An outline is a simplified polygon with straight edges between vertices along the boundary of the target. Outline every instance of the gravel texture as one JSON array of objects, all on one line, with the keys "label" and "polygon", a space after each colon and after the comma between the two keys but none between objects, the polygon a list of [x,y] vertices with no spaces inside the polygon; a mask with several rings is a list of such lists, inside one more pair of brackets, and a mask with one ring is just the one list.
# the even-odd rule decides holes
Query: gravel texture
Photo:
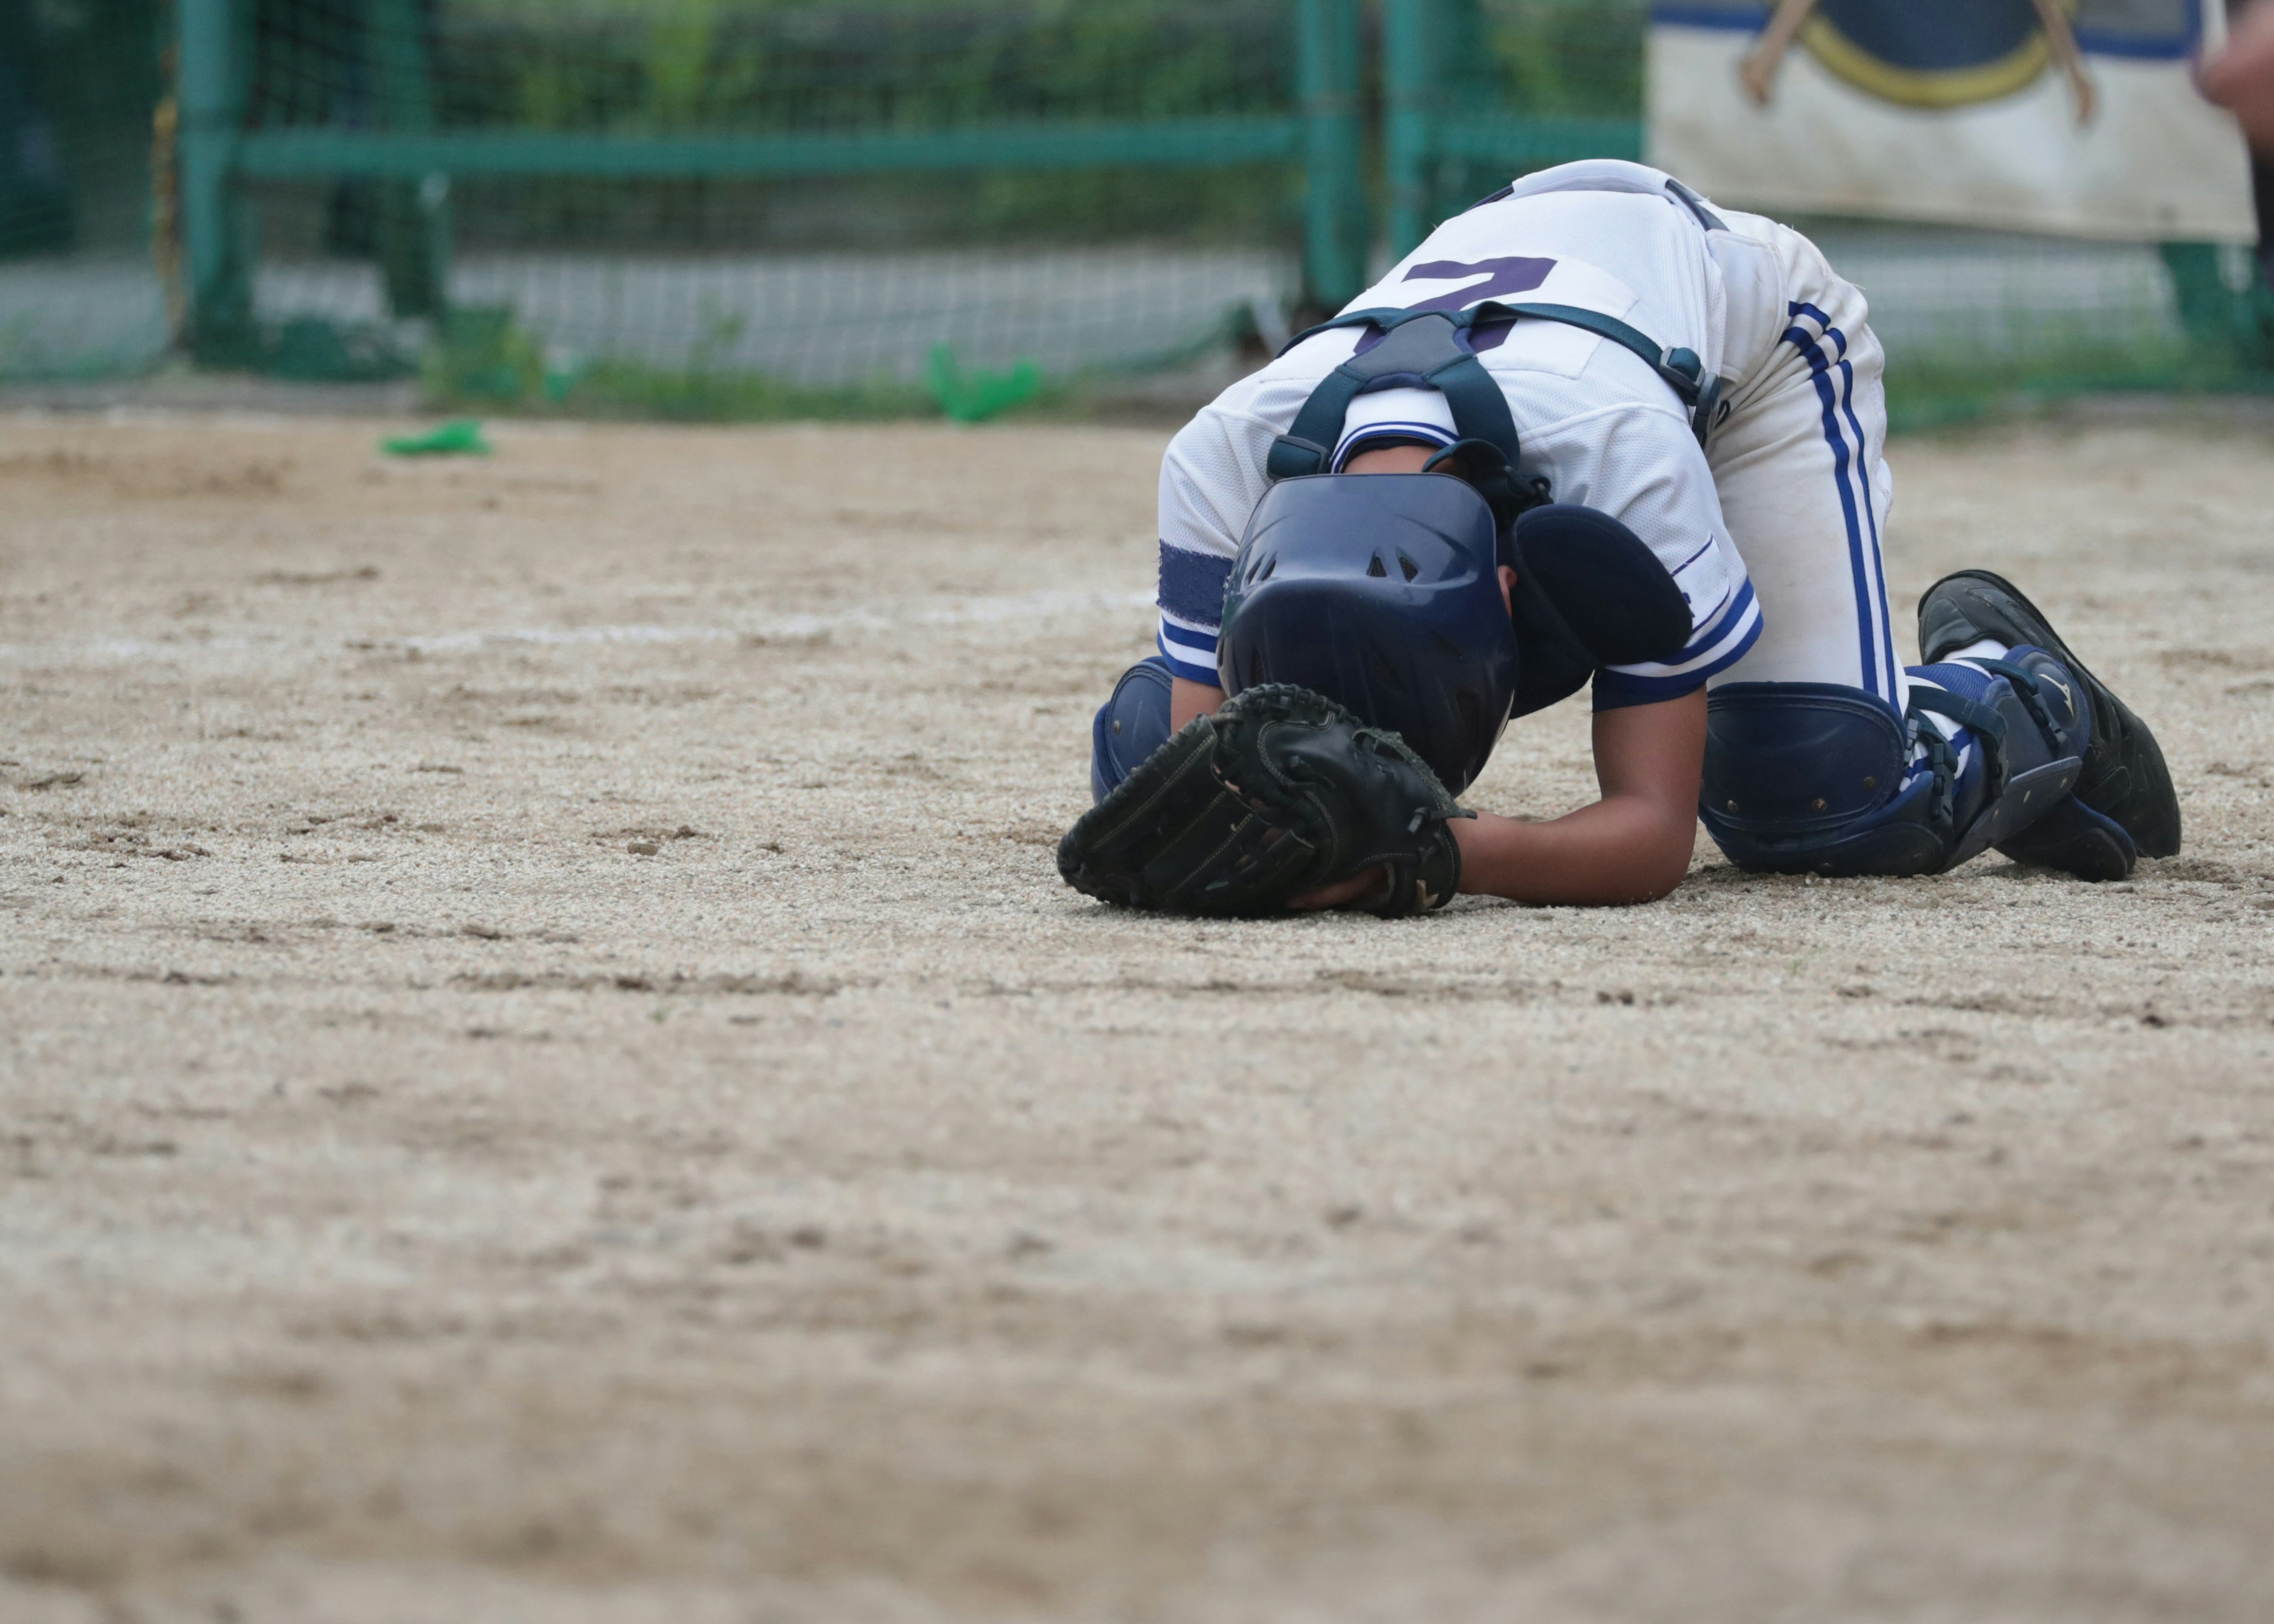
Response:
[{"label": "gravel texture", "polygon": [[[2260,1620],[2274,1583],[2274,456],[2264,428],[2040,429],[1899,445],[1892,569],[1903,603],[1943,569],[1982,562],[2015,576],[2163,738],[2189,820],[2187,853],[2097,890],[1991,857],[1942,879],[1829,883],[1739,876],[1702,839],[1692,878],[1661,905],[1595,914],[1468,901],[1427,920],[1201,923],[1118,914],[1062,887],[1051,848],[1085,802],[1088,713],[1148,639],[1156,432],[1094,428],[496,428],[488,460],[387,462],[368,423],[130,414],[0,419],[0,1615],[15,1621],[1171,1620]],[[1549,816],[1587,791],[1585,710],[1570,705],[1515,726],[1474,801]]]}]

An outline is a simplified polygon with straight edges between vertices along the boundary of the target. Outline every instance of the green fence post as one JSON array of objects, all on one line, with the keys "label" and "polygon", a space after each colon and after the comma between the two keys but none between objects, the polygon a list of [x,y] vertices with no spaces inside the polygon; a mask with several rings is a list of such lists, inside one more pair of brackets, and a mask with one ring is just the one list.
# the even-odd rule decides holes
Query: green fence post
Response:
[{"label": "green fence post", "polygon": [[[379,243],[382,273],[391,312],[399,318],[442,317],[446,307],[449,227],[448,176],[433,172],[413,183],[388,182],[381,189]],[[365,45],[373,65],[380,126],[390,133],[425,134],[433,131],[435,111],[426,39],[427,7],[416,0],[366,0]]]},{"label": "green fence post", "polygon": [[237,21],[232,0],[179,0],[180,203],[190,294],[187,338],[192,353],[202,360],[227,361],[242,350],[251,331],[252,303],[245,217],[233,172],[245,79],[239,66]]},{"label": "green fence post", "polygon": [[1364,192],[1359,0],[1301,0],[1298,15],[1299,77],[1306,129],[1306,193],[1305,276],[1306,301],[1321,309],[1338,310],[1366,287],[1367,208]]},{"label": "green fence post", "polygon": [[2242,260],[2232,280],[2222,260],[2234,252],[2211,243],[2167,242],[2158,247],[2172,284],[2175,305],[2193,357],[2216,372],[2263,372],[2274,362],[2266,324],[2266,305],[2255,255]]},{"label": "green fence post", "polygon": [[1418,245],[1434,224],[1433,175],[1435,168],[1438,23],[1436,0],[1384,0],[1384,78],[1387,109],[1386,159],[1389,195],[1389,246],[1393,255],[1401,257]]}]

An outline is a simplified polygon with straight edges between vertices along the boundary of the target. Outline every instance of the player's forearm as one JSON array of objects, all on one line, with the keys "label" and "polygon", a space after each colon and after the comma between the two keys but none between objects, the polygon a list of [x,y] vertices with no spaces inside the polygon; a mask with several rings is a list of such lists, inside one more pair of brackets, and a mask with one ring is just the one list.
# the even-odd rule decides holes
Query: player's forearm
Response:
[{"label": "player's forearm", "polygon": [[1225,695],[1221,688],[1179,677],[1171,677],[1171,732],[1179,731],[1195,717],[1214,712],[1224,702]]},{"label": "player's forearm", "polygon": [[1487,813],[1450,824],[1462,852],[1461,891],[1530,903],[1573,906],[1614,906],[1650,901],[1671,892],[1686,874],[1694,842],[1694,816],[1640,795],[1614,795],[1549,823],[1526,823]]},{"label": "player's forearm", "polygon": [[[1543,905],[1615,906],[1652,901],[1670,892],[1686,875],[1695,839],[1695,771],[1683,778],[1683,800],[1669,801],[1672,792],[1608,794],[1601,801],[1549,823],[1527,823],[1487,813],[1450,823],[1463,854],[1462,891]],[[1686,710],[1697,739],[1685,748],[1690,757],[1702,755],[1703,693],[1670,704],[1598,715],[1598,754],[1603,748],[1602,726],[1650,727]],[[1194,717],[1213,712],[1224,700],[1223,690],[1178,677],[1172,681],[1171,726],[1179,729]]]}]

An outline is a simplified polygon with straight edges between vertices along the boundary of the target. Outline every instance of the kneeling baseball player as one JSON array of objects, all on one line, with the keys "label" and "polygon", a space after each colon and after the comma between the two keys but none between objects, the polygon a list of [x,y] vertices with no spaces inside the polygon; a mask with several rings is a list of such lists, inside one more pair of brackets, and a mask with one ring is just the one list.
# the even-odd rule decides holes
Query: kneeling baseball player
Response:
[{"label": "kneeling baseball player", "polygon": [[[1990,849],[2093,881],[2180,849],[2177,797],[2155,740],[2016,587],[1984,570],[1960,571],[1930,588],[1918,606],[1923,665],[1898,662],[1880,553],[1889,496],[1880,354],[1862,297],[1802,235],[1760,216],[1720,211],[1661,171],[1603,160],[1537,173],[1445,223],[1382,283],[1206,408],[1171,444],[1161,479],[1160,653],[1126,672],[1094,725],[1093,807],[1061,843],[1061,872],[1093,897],[1190,914],[1258,914],[1339,905],[1392,917],[1441,906],[1460,891],[1547,904],[1623,905],[1665,896],[1685,875],[1698,817],[1734,864],[1762,872],[1901,876],[1939,873]],[[1502,818],[1458,805],[1509,722],[1592,683],[1599,801],[1548,823]]]}]

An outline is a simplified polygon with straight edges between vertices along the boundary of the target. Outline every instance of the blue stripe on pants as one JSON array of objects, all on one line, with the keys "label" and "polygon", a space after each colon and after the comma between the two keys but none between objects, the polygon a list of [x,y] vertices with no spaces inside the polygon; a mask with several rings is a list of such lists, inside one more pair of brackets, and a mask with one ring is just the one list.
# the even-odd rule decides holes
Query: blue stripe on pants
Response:
[{"label": "blue stripe on pants", "polygon": [[[1895,688],[1891,673],[1891,645],[1876,628],[1871,576],[1876,567],[1876,545],[1867,560],[1863,526],[1858,521],[1856,491],[1850,478],[1852,457],[1840,421],[1841,402],[1831,364],[1825,359],[1821,341],[1796,326],[1782,335],[1807,356],[1820,406],[1824,436],[1832,451],[1849,553],[1862,660],[1860,687],[1879,697],[1893,701]],[[1816,314],[1810,306],[1793,305],[1793,314]],[[1852,378],[1852,370],[1843,359],[1840,365],[1846,377]],[[1844,339],[1826,331],[1844,349]]]},{"label": "blue stripe on pants", "polygon": [[1841,374],[1840,405],[1855,436],[1854,488],[1868,529],[1871,545],[1869,589],[1876,593],[1880,665],[1886,678],[1885,695],[1892,699],[1897,694],[1896,665],[1885,575],[1881,538],[1878,531],[1867,460],[1870,447],[1855,408],[1854,367],[1848,357],[1849,344],[1844,334],[1820,308],[1803,301],[1789,304],[1789,313],[1815,320],[1836,347],[1836,369]]},{"label": "blue stripe on pants", "polygon": [[1843,358],[1838,365],[1842,376],[1842,405],[1849,423],[1855,434],[1856,449],[1856,478],[1858,498],[1869,528],[1871,571],[1879,606],[1879,642],[1887,676],[1886,696],[1896,697],[1895,669],[1896,664],[1884,570],[1883,551],[1873,507],[1866,456],[1869,447],[1854,406],[1854,375],[1852,363]]}]

